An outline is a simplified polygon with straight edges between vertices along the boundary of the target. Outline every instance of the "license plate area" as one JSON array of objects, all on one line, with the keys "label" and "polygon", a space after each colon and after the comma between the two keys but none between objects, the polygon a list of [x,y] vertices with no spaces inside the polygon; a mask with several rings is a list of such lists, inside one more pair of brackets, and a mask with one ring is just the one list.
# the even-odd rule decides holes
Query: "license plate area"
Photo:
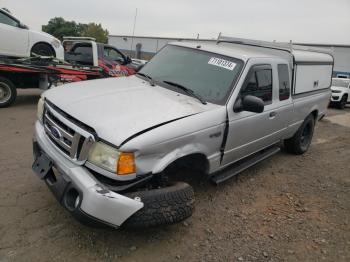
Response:
[{"label": "license plate area", "polygon": [[35,160],[32,166],[33,171],[38,175],[40,179],[45,179],[45,178],[49,173],[52,170],[53,162],[50,158],[50,157],[45,154],[41,152]]}]

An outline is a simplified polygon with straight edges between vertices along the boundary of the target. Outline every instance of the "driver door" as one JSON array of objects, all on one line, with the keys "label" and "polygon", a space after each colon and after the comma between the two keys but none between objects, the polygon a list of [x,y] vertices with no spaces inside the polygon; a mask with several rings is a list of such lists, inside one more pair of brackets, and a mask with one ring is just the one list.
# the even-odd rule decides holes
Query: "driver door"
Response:
[{"label": "driver door", "polygon": [[23,29],[19,27],[20,23],[16,20],[4,12],[0,10],[0,33],[1,37],[0,44],[0,55],[13,56],[21,57],[25,56],[29,56],[28,51],[28,40],[29,34],[27,29]]},{"label": "driver door", "polygon": [[251,66],[244,80],[240,90],[235,90],[237,94],[231,104],[234,105],[240,101],[244,96],[249,95],[255,96],[261,98],[265,105],[263,113],[256,113],[244,111],[234,112],[234,106],[228,106],[229,127],[224,156],[221,164],[226,165],[232,163],[241,159],[279,141],[280,137],[278,131],[282,128],[280,120],[277,116],[277,106],[273,98],[273,94],[278,84],[274,83],[274,75],[272,64],[263,62],[262,64],[256,64]]}]

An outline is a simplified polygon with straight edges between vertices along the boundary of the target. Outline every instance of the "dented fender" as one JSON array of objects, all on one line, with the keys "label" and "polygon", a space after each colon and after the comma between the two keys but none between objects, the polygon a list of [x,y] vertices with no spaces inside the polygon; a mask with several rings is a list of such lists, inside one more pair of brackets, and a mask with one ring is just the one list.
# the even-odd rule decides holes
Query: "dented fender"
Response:
[{"label": "dented fender", "polygon": [[198,144],[189,144],[180,148],[176,148],[176,149],[168,153],[162,158],[157,163],[154,167],[152,171],[152,173],[156,174],[161,172],[172,163],[181,158],[187,156],[194,154],[198,154],[207,155],[203,152],[205,151],[202,145]]}]

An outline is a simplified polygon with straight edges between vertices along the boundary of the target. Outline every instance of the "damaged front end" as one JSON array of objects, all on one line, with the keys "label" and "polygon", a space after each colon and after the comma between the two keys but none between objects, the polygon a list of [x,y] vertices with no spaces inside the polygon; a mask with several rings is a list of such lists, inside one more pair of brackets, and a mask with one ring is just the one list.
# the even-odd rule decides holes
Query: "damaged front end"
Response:
[{"label": "damaged front end", "polygon": [[113,186],[102,183],[88,168],[74,164],[61,154],[56,154],[57,151],[47,138],[41,124],[37,122],[33,146],[35,161],[33,165],[33,169],[38,176],[45,182],[59,202],[74,216],[79,220],[85,224],[94,225],[106,225],[114,227],[119,227],[131,216],[136,212],[143,208],[144,204],[138,198],[134,199],[127,197],[114,191],[122,192],[146,182],[152,176],[146,176],[141,180],[136,180],[130,183],[113,187]]}]

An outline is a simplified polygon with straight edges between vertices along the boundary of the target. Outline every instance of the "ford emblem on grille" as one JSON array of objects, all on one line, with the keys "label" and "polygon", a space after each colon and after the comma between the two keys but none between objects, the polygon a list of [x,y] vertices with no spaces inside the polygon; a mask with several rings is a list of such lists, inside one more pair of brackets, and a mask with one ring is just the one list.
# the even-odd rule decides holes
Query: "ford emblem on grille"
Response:
[{"label": "ford emblem on grille", "polygon": [[62,135],[58,128],[57,128],[53,126],[52,127],[51,125],[50,130],[52,134],[56,139],[61,140],[62,136]]}]

